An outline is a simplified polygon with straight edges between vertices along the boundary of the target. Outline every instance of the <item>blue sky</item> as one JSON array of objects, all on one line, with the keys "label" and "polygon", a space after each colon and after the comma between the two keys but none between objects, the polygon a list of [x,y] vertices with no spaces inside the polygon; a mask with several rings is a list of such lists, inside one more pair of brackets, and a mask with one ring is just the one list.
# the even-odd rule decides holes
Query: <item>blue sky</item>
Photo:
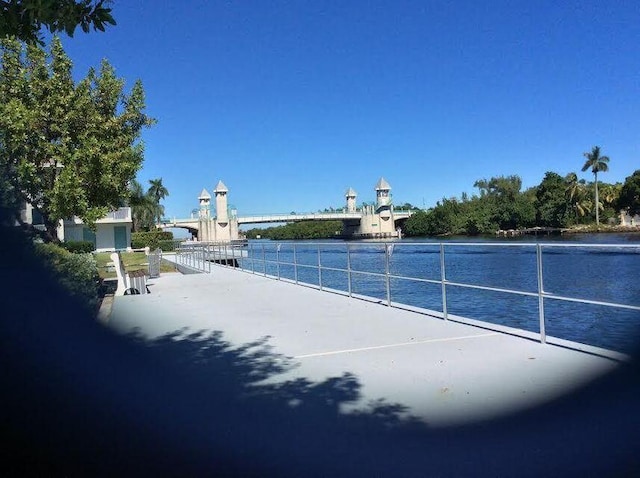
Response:
[{"label": "blue sky", "polygon": [[640,166],[640,11],[639,1],[374,1],[235,1],[115,0],[112,11],[119,25],[102,32],[62,39],[78,78],[106,57],[130,86],[139,77],[146,88],[148,113],[159,122],[143,134],[146,146],[145,163],[138,177],[144,183],[161,176],[171,195],[164,201],[167,216],[188,217],[203,186],[211,192],[220,178],[229,187],[229,202],[236,206],[240,215],[275,212],[304,212],[344,205],[344,190],[351,186],[358,192],[358,203],[374,200],[374,185],[382,175],[391,183],[394,202],[430,207],[439,199],[473,191],[474,180],[499,175],[519,174],[526,188],[539,183],[547,170],[578,173],[584,161],[583,153],[598,144],[611,159],[610,172],[600,175],[604,182],[622,181]]}]

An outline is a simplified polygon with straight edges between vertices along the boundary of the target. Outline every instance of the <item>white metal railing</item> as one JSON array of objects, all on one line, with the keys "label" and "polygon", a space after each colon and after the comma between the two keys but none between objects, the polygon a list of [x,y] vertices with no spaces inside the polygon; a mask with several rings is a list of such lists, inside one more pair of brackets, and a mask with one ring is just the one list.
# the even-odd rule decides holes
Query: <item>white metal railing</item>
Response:
[{"label": "white metal railing", "polygon": [[180,270],[181,266],[187,268],[189,272],[201,272],[210,273],[212,263],[216,264],[232,266],[237,266],[240,260],[247,258],[246,242],[238,241],[233,243],[225,242],[192,242],[186,241],[181,243],[175,249],[176,264]]},{"label": "white metal railing", "polygon": [[[180,264],[201,272],[210,272],[212,261],[225,266],[236,267],[248,272],[279,280],[283,279],[324,289],[323,272],[341,272],[347,275],[346,295],[353,297],[352,282],[355,276],[369,276],[383,279],[385,286],[385,298],[383,302],[390,307],[400,307],[405,304],[392,301],[391,280],[396,279],[439,285],[443,319],[448,321],[447,292],[450,288],[460,288],[481,290],[537,298],[539,337],[540,343],[546,343],[546,327],[545,304],[548,300],[581,303],[640,312],[640,304],[627,304],[608,301],[594,300],[557,294],[547,291],[544,286],[543,261],[544,250],[563,248],[590,248],[623,250],[632,254],[640,256],[640,245],[614,244],[540,243],[465,242],[385,243],[312,243],[308,242],[250,243],[245,248],[230,244],[200,243],[184,244],[176,250],[177,260]],[[535,291],[491,286],[474,283],[452,281],[447,278],[446,250],[459,247],[524,248],[535,251],[535,268],[537,276]],[[439,278],[418,277],[393,274],[390,269],[390,260],[395,248],[423,246],[438,249],[440,270]],[[384,272],[377,272],[358,270],[352,267],[352,253],[355,248],[359,250],[366,248],[383,248],[384,258]],[[323,264],[322,255],[322,247],[343,248],[346,255],[346,267],[339,267]],[[307,250],[311,247],[316,248],[317,264],[303,263],[298,260],[298,251],[302,248]],[[299,273],[301,269],[311,269],[317,271],[317,284],[300,280]],[[281,274],[281,266],[293,267],[293,278],[285,279]],[[291,261],[286,261],[281,259],[281,250],[283,246],[290,249]],[[267,259],[267,250],[269,255],[275,257]],[[266,271],[268,267],[272,268],[271,272]],[[243,254],[237,251],[248,252]]]},{"label": "white metal railing", "polygon": [[131,220],[132,216],[130,207],[122,207],[114,211],[109,212],[104,218],[101,218],[101,220]]}]

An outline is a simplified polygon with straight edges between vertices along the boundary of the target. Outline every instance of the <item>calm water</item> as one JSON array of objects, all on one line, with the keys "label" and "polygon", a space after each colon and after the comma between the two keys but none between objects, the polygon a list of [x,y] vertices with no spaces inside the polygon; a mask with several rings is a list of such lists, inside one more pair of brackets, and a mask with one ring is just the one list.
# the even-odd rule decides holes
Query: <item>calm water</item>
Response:
[{"label": "calm water", "polygon": [[[596,248],[566,247],[543,247],[543,278],[545,292],[563,296],[638,306],[640,301],[640,234],[600,234],[540,238],[542,244],[602,244]],[[445,271],[447,281],[537,293],[536,247],[523,245],[535,242],[534,236],[525,238],[496,240],[456,238],[445,241]],[[295,242],[298,281],[318,285],[319,281],[318,262],[322,263],[322,286],[348,291],[348,273],[331,269],[347,269],[349,259],[352,272],[352,292],[386,300],[386,282],[383,276],[364,275],[360,272],[385,274],[384,244],[378,242],[348,241],[350,255],[346,254],[347,242],[326,241],[319,243]],[[602,306],[545,299],[546,335],[630,353],[640,341],[640,312]],[[411,280],[407,278],[439,280],[441,276],[439,241],[418,240],[405,240],[396,243],[389,261],[390,274],[404,278],[392,278],[390,282],[391,301],[442,311],[441,285]],[[535,332],[539,332],[538,298],[495,292],[447,286],[447,307],[449,313]],[[242,268],[294,280],[296,271],[292,265],[270,263],[262,264],[263,256],[267,261],[294,262],[294,243],[281,243],[279,252],[276,243],[268,241],[250,241],[249,258],[241,263]],[[501,243],[509,247],[484,246],[453,246],[452,242]],[[608,249],[605,244],[639,245],[630,249]]]}]

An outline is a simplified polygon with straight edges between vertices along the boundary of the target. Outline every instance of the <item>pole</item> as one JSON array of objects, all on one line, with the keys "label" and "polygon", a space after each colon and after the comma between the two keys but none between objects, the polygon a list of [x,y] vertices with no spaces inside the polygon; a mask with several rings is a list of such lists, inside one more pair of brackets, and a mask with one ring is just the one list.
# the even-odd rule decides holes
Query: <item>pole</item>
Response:
[{"label": "pole", "polygon": [[445,254],[444,245],[442,242],[440,245],[440,257],[441,279],[442,300],[443,314],[443,319],[448,321],[448,319],[446,288],[445,259]]},{"label": "pole", "polygon": [[538,293],[539,323],[540,335],[540,340],[542,344],[546,343],[545,317],[544,310],[544,294],[543,279],[542,256],[542,247],[540,243],[536,244],[537,271]]},{"label": "pole", "polygon": [[347,267],[348,289],[348,293],[349,297],[352,297],[352,282],[351,263],[350,248],[350,244],[347,244]]},{"label": "pole", "polygon": [[390,260],[389,249],[389,244],[385,243],[385,272],[386,292],[387,306],[391,308],[390,280],[389,273],[389,264]]}]

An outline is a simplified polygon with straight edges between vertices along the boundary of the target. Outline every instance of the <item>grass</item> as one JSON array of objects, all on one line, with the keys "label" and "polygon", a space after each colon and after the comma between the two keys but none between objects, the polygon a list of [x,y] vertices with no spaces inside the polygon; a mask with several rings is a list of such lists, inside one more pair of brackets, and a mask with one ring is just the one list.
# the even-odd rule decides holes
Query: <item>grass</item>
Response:
[{"label": "grass", "polygon": [[[122,252],[121,255],[126,272],[131,272],[137,270],[148,270],[148,258],[144,252]],[[115,270],[112,271],[107,269],[107,264],[112,262],[110,257],[111,253],[109,252],[105,252],[103,253],[96,253],[94,254],[97,264],[98,272],[101,279],[110,278],[115,278],[116,276]],[[173,264],[163,259],[160,265],[160,272],[175,272],[176,270]]]}]

